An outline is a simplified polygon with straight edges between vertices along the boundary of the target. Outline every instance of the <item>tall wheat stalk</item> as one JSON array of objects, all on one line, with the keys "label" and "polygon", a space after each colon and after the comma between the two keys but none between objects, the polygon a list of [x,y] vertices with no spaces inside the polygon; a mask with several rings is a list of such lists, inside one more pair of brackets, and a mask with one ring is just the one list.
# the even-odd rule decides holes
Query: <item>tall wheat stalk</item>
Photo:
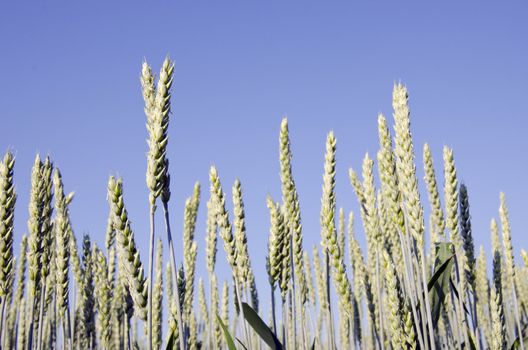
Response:
[{"label": "tall wheat stalk", "polygon": [[[169,191],[168,166],[168,161],[166,157],[166,150],[168,139],[168,131],[170,107],[170,88],[172,84],[172,75],[174,70],[174,66],[170,59],[166,58],[161,69],[157,89],[155,89],[152,71],[145,61],[142,68],[141,83],[143,90],[143,95],[145,102],[145,111],[147,118],[147,129],[149,133],[149,141],[148,139],[149,151],[147,157],[147,170],[146,179],[149,190],[150,217],[149,261],[148,282],[148,306],[147,310],[148,330],[148,349],[152,350],[153,345],[152,328],[152,298],[154,274],[154,253],[155,231],[155,221],[156,199]],[[181,347],[184,349],[184,332],[180,328]],[[183,328],[181,316],[178,316],[178,327]]]}]

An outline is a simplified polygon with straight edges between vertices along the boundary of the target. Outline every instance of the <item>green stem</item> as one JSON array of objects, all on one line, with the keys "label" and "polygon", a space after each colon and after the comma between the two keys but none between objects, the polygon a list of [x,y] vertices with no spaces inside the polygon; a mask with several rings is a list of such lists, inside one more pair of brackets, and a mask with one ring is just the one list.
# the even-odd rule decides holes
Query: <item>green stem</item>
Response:
[{"label": "green stem", "polygon": [[416,286],[417,290],[418,299],[420,307],[419,312],[420,310],[421,322],[421,328],[425,349],[428,350],[429,348],[428,336],[426,320],[427,320],[424,296],[425,298],[425,293],[420,282],[421,279],[419,257],[419,253],[417,249],[417,244],[416,239],[411,240],[413,241],[408,241],[409,246],[408,247],[411,258],[411,262],[414,267],[412,270],[414,272],[411,277],[413,286]]},{"label": "green stem", "polygon": [[42,347],[42,337],[43,329],[44,317],[43,319],[44,311],[44,305],[46,298],[46,283],[44,283],[41,295],[40,306],[39,316],[37,345],[37,350],[40,350]]},{"label": "green stem", "polygon": [[181,309],[178,286],[178,280],[179,274],[177,266],[174,252],[174,248],[170,226],[168,207],[168,202],[163,202],[165,224],[166,228],[170,257],[170,262],[172,269],[173,280],[176,286],[176,296],[175,298],[177,311],[176,313],[178,325],[180,348],[182,350],[186,350],[186,345],[185,336],[182,317],[181,313]]},{"label": "green stem", "polygon": [[384,336],[383,315],[382,304],[381,283],[380,274],[379,249],[376,249],[376,281],[377,293],[378,301],[379,305],[378,310],[380,322],[380,346],[382,350],[384,350],[385,349],[384,344]]},{"label": "green stem", "polygon": [[211,272],[209,275],[209,291],[210,303],[209,322],[208,343],[210,349],[216,350],[216,345],[217,343],[215,338],[216,336],[214,332],[214,326],[213,317],[215,317],[216,313],[217,310],[213,310],[212,305],[213,307],[212,297],[213,299],[213,285],[212,281],[213,275]]},{"label": "green stem", "polygon": [[327,307],[328,327],[328,350],[334,350],[335,346],[334,337],[334,324],[332,314],[331,306],[330,287],[330,259],[328,250],[327,248],[325,252],[326,268],[326,294],[328,309]]},{"label": "green stem", "polygon": [[213,278],[212,273],[209,273],[209,322],[208,326],[209,328],[209,332],[207,332],[207,344],[210,350],[211,349],[216,350],[216,343],[215,336],[213,332],[213,318],[215,314],[216,316],[216,310],[213,310]]},{"label": "green stem", "polygon": [[408,259],[409,259],[407,245],[406,241],[408,237],[403,234],[401,230],[398,230],[404,265],[404,280],[406,288],[408,292],[411,305],[411,309],[414,322],[416,326],[417,336],[420,345],[420,349],[424,349],[424,343],[419,325],[418,317],[416,307],[415,292],[411,283],[410,274],[411,276],[412,272]]},{"label": "green stem", "polygon": [[516,292],[515,287],[515,283],[514,276],[512,276],[512,288],[514,312],[516,319],[516,323],[518,330],[518,337],[520,340],[520,346],[521,350],[524,350],[524,346],[522,330],[520,319],[519,310]]},{"label": "green stem", "polygon": [[0,350],[3,348],[2,343],[1,341],[6,338],[5,335],[6,331],[5,330],[4,323],[4,319],[6,304],[6,297],[5,295],[2,299],[1,304],[0,323]]},{"label": "green stem", "polygon": [[66,344],[68,345],[68,349],[73,350],[73,345],[71,337],[70,328],[70,320],[69,313],[70,312],[66,311],[64,316],[63,329],[63,347],[66,348]]},{"label": "green stem", "polygon": [[458,310],[457,312],[458,305],[456,302],[455,298],[451,284],[450,285],[450,291],[451,303],[453,307],[453,313],[452,313],[455,319],[456,325],[456,329],[452,330],[457,334],[457,346],[459,350],[462,350],[462,338],[463,340],[461,321],[460,323],[459,316],[460,316]]},{"label": "green stem", "polygon": [[37,300],[31,292],[32,296],[28,296],[29,301],[28,304],[28,308],[30,309],[29,316],[29,326],[28,330],[27,350],[32,350],[33,342],[34,324],[33,326],[34,320],[34,310],[36,306],[35,300]]},{"label": "green stem", "polygon": [[272,321],[273,330],[277,335],[278,333],[278,331],[276,321],[275,299],[275,295],[274,294],[275,288],[273,284],[270,284],[271,290],[271,303]]},{"label": "green stem", "polygon": [[431,308],[430,304],[429,297],[427,282],[426,267],[425,254],[425,250],[422,246],[421,262],[422,278],[422,284],[424,293],[426,312],[428,325],[430,346],[432,350],[436,350],[436,346],[434,336]]},{"label": "green stem", "polygon": [[287,343],[288,339],[287,338],[288,319],[286,307],[286,300],[281,295],[282,305],[282,340],[284,347],[288,348]]},{"label": "green stem", "polygon": [[250,346],[251,339],[249,335],[249,331],[247,326],[243,312],[243,310],[241,290],[239,286],[239,282],[235,276],[235,286],[237,297],[237,301],[239,305],[239,309],[240,311],[241,317],[239,317],[242,324],[242,325],[246,340],[246,343]]},{"label": "green stem", "polygon": [[152,350],[153,343],[152,334],[152,315],[153,317],[152,308],[152,298],[153,284],[154,270],[153,266],[154,256],[155,227],[155,213],[156,205],[151,203],[150,206],[150,230],[149,253],[149,260],[148,283],[148,298],[147,321],[148,325],[147,326],[148,350]]}]

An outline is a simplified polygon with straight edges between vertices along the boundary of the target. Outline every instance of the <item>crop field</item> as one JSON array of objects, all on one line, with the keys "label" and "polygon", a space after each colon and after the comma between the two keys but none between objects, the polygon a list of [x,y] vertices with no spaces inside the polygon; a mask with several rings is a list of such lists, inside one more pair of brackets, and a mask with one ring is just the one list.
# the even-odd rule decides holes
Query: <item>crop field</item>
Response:
[{"label": "crop field", "polygon": [[[157,73],[144,61],[140,75],[148,137],[146,165],[150,226],[148,250],[139,247],[127,209],[127,186],[120,177],[109,176],[107,190],[109,213],[104,246],[98,246],[90,235],[80,235],[69,216],[69,207],[75,197],[50,156],[37,154],[32,167],[30,199],[17,197],[15,180],[16,162],[13,150],[6,152],[0,165],[0,349],[40,350],[63,349],[131,350],[136,349],[363,349],[368,350],[415,349],[426,350],[449,349],[524,349],[528,344],[528,252],[521,250],[522,260],[515,257],[506,194],[497,192],[497,218],[490,221],[489,229],[492,251],[486,251],[473,237],[471,221],[471,192],[457,176],[456,151],[443,147],[442,174],[436,173],[429,145],[417,146],[413,141],[407,88],[399,82],[393,86],[392,116],[378,115],[379,150],[374,156],[365,155],[361,169],[349,169],[349,182],[361,210],[346,213],[336,206],[335,180],[337,140],[332,131],[327,134],[324,162],[321,166],[320,243],[312,248],[303,243],[302,209],[295,179],[287,118],[277,127],[281,198],[266,198],[269,211],[268,239],[266,263],[267,285],[256,285],[254,267],[257,262],[250,256],[246,234],[243,178],[227,185],[214,165],[209,170],[209,184],[196,184],[185,204],[183,230],[173,228],[170,221],[171,177],[168,128],[171,120],[171,89],[175,64],[167,57]],[[28,209],[27,234],[22,237],[20,248],[14,249],[14,241],[23,234],[14,230],[15,213]],[[207,213],[206,239],[195,237],[198,208]],[[222,275],[215,269],[218,248],[224,250],[231,275]],[[367,246],[361,245],[354,231],[362,225]],[[196,266],[205,263],[207,274],[199,277]],[[418,152],[423,153],[423,165],[416,162]],[[202,251],[206,261],[197,261],[198,250]],[[425,178],[418,178],[417,167],[424,170]],[[176,251],[184,260],[176,261]]]}]

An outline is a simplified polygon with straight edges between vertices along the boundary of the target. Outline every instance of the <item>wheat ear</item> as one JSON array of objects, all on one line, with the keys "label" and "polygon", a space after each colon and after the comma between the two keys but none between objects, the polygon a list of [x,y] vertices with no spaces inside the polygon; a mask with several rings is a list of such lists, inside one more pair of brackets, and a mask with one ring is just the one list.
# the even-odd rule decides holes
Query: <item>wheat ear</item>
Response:
[{"label": "wheat ear", "polygon": [[13,170],[15,161],[11,152],[7,152],[4,157],[2,162],[0,162],[0,293],[1,307],[0,316],[0,338],[3,339],[7,336],[7,333],[4,321],[7,307],[8,297],[12,292],[12,288],[14,276],[13,230],[14,226],[14,210],[16,199],[16,193],[13,182]]},{"label": "wheat ear", "polygon": [[199,183],[195,183],[194,189],[192,197],[187,199],[185,207],[184,217],[183,242],[184,251],[186,252],[184,256],[184,266],[186,277],[186,289],[183,310],[184,308],[183,316],[185,321],[189,322],[191,318],[191,314],[194,295],[194,282],[197,248],[197,244],[194,240],[195,227],[200,198],[200,187]]},{"label": "wheat ear", "polygon": [[499,213],[503,237],[503,242],[505,258],[506,278],[506,282],[512,294],[511,295],[513,303],[513,310],[515,317],[519,341],[521,350],[524,350],[524,343],[522,334],[521,319],[519,311],[519,305],[516,288],[515,263],[511,233],[511,229],[505,193],[500,193],[500,204]]},{"label": "wheat ear", "polygon": [[102,345],[104,349],[110,349],[112,331],[111,324],[111,295],[113,291],[110,288],[110,282],[108,278],[108,262],[103,252],[98,247],[94,245],[93,252],[95,275],[94,273],[95,281],[95,297],[97,304],[97,312],[98,325],[100,329],[100,336]]},{"label": "wheat ear", "polygon": [[65,196],[64,192],[61,174],[59,170],[55,169],[53,177],[55,200],[55,209],[56,213],[54,226],[55,230],[55,236],[57,248],[56,257],[56,288],[57,306],[60,318],[63,320],[64,341],[71,344],[70,318],[69,307],[69,275],[70,253],[70,236],[71,224],[69,216],[68,206],[73,198],[73,192]]},{"label": "wheat ear", "polygon": [[477,298],[476,304],[477,306],[477,315],[479,322],[479,326],[480,326],[487,344],[490,344],[491,340],[491,319],[489,315],[490,296],[490,292],[487,269],[486,266],[486,257],[483,246],[480,247],[478,258],[476,262],[475,273],[475,290]]},{"label": "wheat ear", "polygon": [[[378,171],[381,184],[381,191],[383,199],[388,211],[388,224],[392,242],[395,247],[399,246],[399,238],[398,231],[404,227],[403,216],[401,205],[401,197],[396,170],[396,162],[394,153],[392,140],[386,118],[382,114],[378,114],[378,129],[380,149],[377,154],[378,166]],[[391,252],[398,267],[402,267],[403,265],[401,249],[394,248]]]},{"label": "wheat ear", "polygon": [[[213,287],[212,285],[215,266],[216,262],[217,244],[217,232],[216,211],[214,203],[214,194],[211,187],[210,193],[210,197],[207,203],[207,216],[206,231],[205,244],[206,266],[209,278],[209,292],[210,300],[212,300]],[[216,341],[214,340],[216,323],[215,322],[216,316],[211,308],[211,317],[209,318],[208,327],[209,331],[207,335],[208,339],[207,343],[208,347],[212,348],[216,347]]]},{"label": "wheat ear", "polygon": [[245,223],[245,214],[241,183],[239,179],[236,179],[232,189],[233,210],[234,216],[233,227],[234,225],[234,236],[236,244],[237,254],[237,258],[238,278],[242,283],[243,292],[249,287],[248,283],[251,267],[249,256]]},{"label": "wheat ear", "polygon": [[211,185],[211,190],[214,200],[215,212],[216,220],[220,230],[220,235],[224,242],[224,248],[226,255],[228,261],[234,274],[236,275],[237,269],[237,256],[236,243],[234,238],[225,203],[225,198],[216,167],[211,167],[209,176]]},{"label": "wheat ear", "polygon": [[200,308],[201,316],[204,326],[206,334],[207,332],[207,337],[204,337],[203,341],[204,345],[210,331],[209,326],[209,313],[206,296],[204,282],[202,278],[200,278],[198,282],[198,297]]},{"label": "wheat ear", "polygon": [[2,162],[0,162],[0,297],[5,306],[5,300],[12,287],[13,279],[13,259],[14,258],[13,247],[14,209],[17,197],[13,182],[13,170],[15,161],[12,153],[7,152],[4,157]]},{"label": "wheat ear", "polygon": [[34,313],[37,303],[40,290],[40,283],[41,275],[39,266],[41,261],[42,249],[42,244],[43,238],[40,231],[41,226],[40,223],[43,204],[41,195],[43,184],[41,180],[41,176],[43,165],[39,155],[37,154],[32,168],[31,179],[31,186],[29,206],[28,231],[29,232],[28,245],[28,271],[29,283],[27,296],[28,296],[27,306],[28,312],[28,327],[27,348],[33,349],[34,317]]},{"label": "wheat ear", "polygon": [[391,341],[394,348],[405,347],[405,343],[406,341],[402,321],[404,314],[403,312],[404,308],[404,304],[401,296],[401,290],[395,267],[394,266],[387,251],[383,251],[383,260],[384,264],[387,298],[389,323],[391,328]]},{"label": "wheat ear", "polygon": [[492,334],[490,346],[490,350],[503,350],[506,348],[505,329],[503,309],[502,302],[500,294],[501,292],[494,287],[491,288],[490,305],[490,309],[492,328]]},{"label": "wheat ear", "polygon": [[18,315],[18,327],[23,322],[19,320],[22,313],[22,302],[24,299],[24,292],[26,288],[26,279],[27,257],[27,248],[28,246],[27,235],[23,235],[21,240],[19,253],[18,266],[16,276],[16,288],[12,302],[12,306],[9,312],[9,323],[13,325],[13,338],[17,337],[15,324]]},{"label": "wheat ear", "polygon": [[119,258],[124,269],[124,275],[134,303],[136,313],[143,320],[147,320],[147,295],[146,280],[144,276],[143,268],[130,224],[127,211],[124,203],[122,181],[111,176],[108,183],[108,196],[111,202],[112,212],[115,219],[115,227],[117,231],[117,235],[119,247]]},{"label": "wheat ear", "polygon": [[268,258],[270,279],[273,285],[281,280],[282,268],[282,258],[285,235],[284,218],[279,203],[274,202],[269,195],[267,198],[267,203],[270,213],[270,230],[268,247],[269,251]]},{"label": "wheat ear", "polygon": [[424,166],[425,176],[425,180],[427,187],[430,205],[431,205],[431,208],[435,234],[439,236],[440,238],[444,238],[445,224],[444,216],[437,184],[436,178],[431,151],[429,145],[426,143],[423,150]]}]

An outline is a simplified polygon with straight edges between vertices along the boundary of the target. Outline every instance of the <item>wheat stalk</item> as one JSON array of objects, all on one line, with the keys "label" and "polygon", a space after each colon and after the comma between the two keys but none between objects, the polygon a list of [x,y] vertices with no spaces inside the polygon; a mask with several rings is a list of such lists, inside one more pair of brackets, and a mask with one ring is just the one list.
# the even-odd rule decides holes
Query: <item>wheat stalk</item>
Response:
[{"label": "wheat stalk", "polygon": [[148,337],[148,350],[153,349],[152,322],[152,300],[154,269],[154,245],[155,237],[154,216],[156,208],[156,199],[163,195],[163,201],[167,203],[170,196],[168,172],[168,161],[166,157],[166,149],[168,141],[168,131],[170,107],[170,88],[172,84],[172,78],[174,67],[168,56],[164,61],[160,71],[159,81],[156,88],[155,86],[152,70],[145,61],[142,68],[141,81],[143,95],[145,102],[145,112],[147,119],[147,129],[149,134],[148,145],[146,182],[149,189],[150,217],[149,265],[148,278],[148,303],[147,307]]},{"label": "wheat stalk", "polygon": [[[294,301],[294,317],[296,314],[296,304],[300,302],[300,313],[302,318],[304,318],[304,303],[306,302],[307,294],[306,278],[302,267],[303,263],[303,243],[302,228],[298,195],[292,173],[292,168],[291,163],[292,155],[290,143],[288,123],[287,118],[282,118],[279,141],[280,147],[280,172],[282,197],[285,208],[285,219],[287,223],[288,235],[291,239],[292,261],[292,286],[295,297]],[[303,330],[302,335],[302,344],[306,344],[305,333]],[[296,291],[296,283],[299,287],[299,292]],[[294,341],[293,346],[296,346],[294,334]],[[305,321],[301,318],[301,324]]]},{"label": "wheat stalk", "polygon": [[[407,90],[402,84],[395,84],[393,92],[393,100],[395,139],[396,171],[402,196],[403,208],[405,219],[403,231],[405,235],[402,239],[402,251],[409,250],[411,237],[416,240],[418,249],[417,254],[421,254],[421,279],[419,272],[417,277],[423,283],[416,283],[409,280],[414,280],[411,265],[409,252],[404,253],[407,259],[406,280],[407,290],[416,285],[417,289],[426,288],[425,276],[426,276],[424,257],[424,227],[423,210],[421,206],[417,180],[414,150],[410,128],[410,115]],[[422,298],[422,294],[419,289],[416,293],[420,301],[420,313],[428,318],[429,342],[433,350],[435,346],[433,337],[432,322],[428,298]],[[425,340],[426,335],[425,322],[421,322],[423,326],[418,338],[421,348],[427,348]],[[419,324],[414,297],[411,297],[411,306],[415,324]],[[427,307],[425,311],[423,306]]]}]

